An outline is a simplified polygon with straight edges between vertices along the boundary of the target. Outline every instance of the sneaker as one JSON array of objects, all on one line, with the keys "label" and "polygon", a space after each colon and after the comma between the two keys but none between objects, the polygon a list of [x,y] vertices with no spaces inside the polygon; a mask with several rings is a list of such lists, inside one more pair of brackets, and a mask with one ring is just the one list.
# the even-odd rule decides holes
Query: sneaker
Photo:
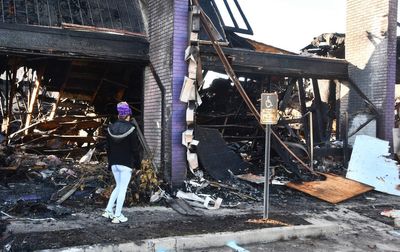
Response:
[{"label": "sneaker", "polygon": [[105,210],[101,216],[106,218],[109,219],[113,219],[114,218],[114,214],[113,213],[106,210]]},{"label": "sneaker", "polygon": [[121,214],[120,216],[115,216],[112,220],[111,222],[116,224],[121,223],[127,222],[128,218]]}]

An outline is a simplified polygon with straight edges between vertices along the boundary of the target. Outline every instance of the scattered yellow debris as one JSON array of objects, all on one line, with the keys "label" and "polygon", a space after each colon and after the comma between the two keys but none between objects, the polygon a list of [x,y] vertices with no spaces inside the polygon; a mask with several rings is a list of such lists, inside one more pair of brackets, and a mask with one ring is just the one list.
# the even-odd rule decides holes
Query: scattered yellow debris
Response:
[{"label": "scattered yellow debris", "polygon": [[260,224],[267,224],[283,226],[291,226],[288,224],[277,220],[262,218],[260,219],[250,219],[246,221],[247,223]]}]

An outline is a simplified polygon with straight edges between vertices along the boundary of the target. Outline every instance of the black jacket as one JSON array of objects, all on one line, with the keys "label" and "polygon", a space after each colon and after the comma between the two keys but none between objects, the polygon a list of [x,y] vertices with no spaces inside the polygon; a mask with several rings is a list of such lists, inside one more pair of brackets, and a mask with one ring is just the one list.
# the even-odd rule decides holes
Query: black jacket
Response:
[{"label": "black jacket", "polygon": [[137,130],[133,124],[127,121],[119,120],[112,124],[108,127],[107,142],[107,152],[109,167],[113,165],[123,165],[132,168],[140,168],[139,142],[137,134]]}]

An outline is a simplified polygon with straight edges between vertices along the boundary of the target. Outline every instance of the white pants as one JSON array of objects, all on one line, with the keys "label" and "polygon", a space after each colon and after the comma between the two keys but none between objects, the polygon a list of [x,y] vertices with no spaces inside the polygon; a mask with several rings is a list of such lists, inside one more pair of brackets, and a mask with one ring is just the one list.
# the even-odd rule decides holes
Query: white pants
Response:
[{"label": "white pants", "polygon": [[128,167],[121,165],[112,165],[112,170],[116,184],[116,186],[113,191],[108,202],[106,209],[106,211],[113,213],[113,207],[116,201],[116,207],[114,215],[116,216],[120,216],[123,205],[125,199],[127,188],[129,184],[131,177],[132,173],[132,169]]}]

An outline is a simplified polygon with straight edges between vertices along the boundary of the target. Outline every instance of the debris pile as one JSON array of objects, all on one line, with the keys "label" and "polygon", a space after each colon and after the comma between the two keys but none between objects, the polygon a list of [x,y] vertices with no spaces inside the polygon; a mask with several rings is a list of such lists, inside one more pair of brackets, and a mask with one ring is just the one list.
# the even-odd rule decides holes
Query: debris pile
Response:
[{"label": "debris pile", "polygon": [[342,58],[341,59],[345,58],[345,34],[341,33],[324,33],[316,37],[315,37],[311,43],[307,46],[301,49],[302,55],[316,55],[326,57]]},{"label": "debris pile", "polygon": [[[0,177],[1,185],[0,196],[2,213],[8,217],[34,217],[38,218],[59,217],[70,213],[71,211],[61,207],[61,205],[77,209],[84,206],[83,211],[90,206],[104,207],[113,189],[115,183],[111,173],[108,169],[104,153],[93,149],[88,151],[91,157],[89,160],[86,153],[80,160],[68,157],[61,159],[54,155],[38,155],[9,151],[10,155],[4,161],[10,164],[6,167],[1,167],[2,171]],[[130,206],[148,202],[151,194],[158,187],[162,181],[157,179],[150,160],[143,160],[141,168],[135,171],[128,190],[125,205]]]}]

